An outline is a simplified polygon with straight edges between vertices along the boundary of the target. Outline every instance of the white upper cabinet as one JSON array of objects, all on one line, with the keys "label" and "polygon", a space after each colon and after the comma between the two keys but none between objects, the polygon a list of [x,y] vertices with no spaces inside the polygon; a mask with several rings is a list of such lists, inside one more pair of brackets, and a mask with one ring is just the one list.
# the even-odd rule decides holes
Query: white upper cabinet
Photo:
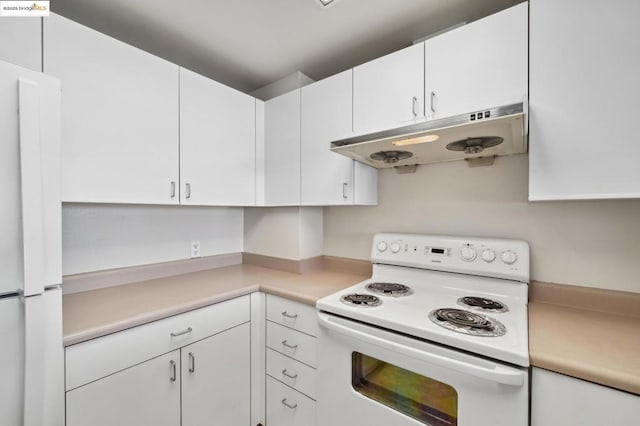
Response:
[{"label": "white upper cabinet", "polygon": [[[354,160],[330,151],[330,141],[352,135],[352,71],[349,70],[302,88],[301,101],[302,108],[301,125],[301,205],[331,205],[354,204],[357,192],[361,193],[360,199],[366,200],[363,204],[377,202],[368,193],[377,193],[377,170],[363,164],[363,167],[372,169],[370,173],[355,174]],[[357,175],[359,181],[354,180]]]},{"label": "white upper cabinet", "polygon": [[363,134],[378,130],[391,128],[413,123],[424,119],[424,44],[420,43],[356,67],[353,70],[353,129],[355,134]]},{"label": "white upper cabinet", "polygon": [[40,72],[42,71],[42,18],[20,17],[0,18],[0,60],[11,63]]},{"label": "white upper cabinet", "polygon": [[483,109],[522,102],[527,93],[528,11],[528,4],[525,2],[469,24],[429,39],[425,43],[425,59],[426,114],[429,119],[447,117]]},{"label": "white upper cabinet", "polygon": [[207,205],[246,206],[255,204],[255,98],[235,90],[188,70],[180,68],[180,163],[181,187],[180,194],[181,204]]},{"label": "white upper cabinet", "polygon": [[44,19],[44,72],[60,78],[62,87],[62,201],[162,204],[178,204],[178,104],[178,66],[59,16],[52,15]]},{"label": "white upper cabinet", "polygon": [[640,146],[637,129],[640,67],[640,26],[636,25],[640,12],[640,2],[624,0],[601,2],[531,0],[530,5],[530,153],[529,200],[632,198],[640,198]]},{"label": "white upper cabinet", "polygon": [[267,101],[264,105],[264,168],[264,205],[270,206],[277,205],[300,205],[300,99],[301,93],[300,88]]}]

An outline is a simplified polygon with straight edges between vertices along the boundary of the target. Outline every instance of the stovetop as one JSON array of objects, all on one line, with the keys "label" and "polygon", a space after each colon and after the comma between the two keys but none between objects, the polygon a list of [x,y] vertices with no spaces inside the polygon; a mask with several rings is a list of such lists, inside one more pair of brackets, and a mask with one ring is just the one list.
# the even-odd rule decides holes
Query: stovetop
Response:
[{"label": "stovetop", "polygon": [[[488,357],[522,366],[529,366],[527,309],[528,291],[527,282],[501,278],[505,275],[517,276],[519,272],[510,266],[507,270],[504,263],[493,266],[484,264],[474,265],[455,257],[460,249],[447,240],[433,241],[434,237],[391,234],[379,234],[374,241],[374,257],[389,263],[395,259],[397,264],[374,263],[373,273],[370,279],[319,300],[316,306],[320,310]],[[417,250],[413,250],[413,243],[424,245],[425,238],[429,238],[427,247],[432,247],[436,241],[449,252],[448,259],[437,256],[439,270],[425,269],[434,258],[428,251],[419,245]],[[407,253],[380,253],[379,241],[403,239],[400,244],[407,247]],[[517,244],[518,250],[510,249],[519,257],[528,282],[528,245],[525,252]],[[483,276],[456,271],[489,273],[495,276]],[[485,239],[482,246],[486,251],[489,241]],[[415,252],[422,252],[424,256],[419,258]],[[469,247],[466,242],[459,247]],[[414,266],[403,266],[409,262]],[[492,268],[498,272],[492,273]]]}]

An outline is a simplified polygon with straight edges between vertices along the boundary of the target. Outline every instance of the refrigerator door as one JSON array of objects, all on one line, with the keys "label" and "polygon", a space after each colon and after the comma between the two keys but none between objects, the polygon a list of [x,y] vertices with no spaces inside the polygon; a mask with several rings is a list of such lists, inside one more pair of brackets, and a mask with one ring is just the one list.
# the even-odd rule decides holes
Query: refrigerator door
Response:
[{"label": "refrigerator door", "polygon": [[22,425],[23,414],[23,405],[24,383],[23,375],[24,369],[24,306],[19,297],[9,297],[0,299],[0,340],[2,344],[2,350],[0,350],[0,374],[2,378],[0,382],[0,425]]},{"label": "refrigerator door", "polygon": [[19,296],[0,298],[0,340],[3,344],[0,356],[0,424],[10,426],[64,426],[64,359],[62,341],[61,289],[57,287],[47,291],[42,295],[23,298]]},{"label": "refrigerator door", "polygon": [[61,281],[61,212],[60,189],[60,88],[58,80],[46,75],[0,61],[0,161],[0,180],[3,184],[3,206],[0,210],[0,232],[4,236],[0,241],[0,295],[20,292],[27,296],[41,294],[46,287],[58,285]]}]

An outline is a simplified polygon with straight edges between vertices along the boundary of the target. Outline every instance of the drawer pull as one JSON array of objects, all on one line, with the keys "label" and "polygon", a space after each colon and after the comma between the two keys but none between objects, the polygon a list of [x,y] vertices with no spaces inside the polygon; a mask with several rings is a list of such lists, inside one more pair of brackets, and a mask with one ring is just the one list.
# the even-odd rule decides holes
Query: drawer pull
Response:
[{"label": "drawer pull", "polygon": [[173,337],[177,337],[182,335],[187,334],[193,331],[192,327],[188,327],[188,328],[181,331],[175,332],[171,332],[170,336],[171,335]]},{"label": "drawer pull", "polygon": [[287,402],[287,398],[285,398],[281,400],[282,404],[290,409],[296,409],[298,405],[297,403],[293,404],[293,405]]},{"label": "drawer pull", "polygon": [[193,353],[189,351],[188,355],[189,359],[189,363],[190,365],[188,370],[190,373],[194,373],[195,371],[195,357]]},{"label": "drawer pull", "polygon": [[287,313],[289,312],[285,311],[281,313],[282,316],[286,318],[292,319],[296,319],[298,316],[298,314],[294,314],[292,315]]},{"label": "drawer pull", "polygon": [[175,382],[177,379],[177,377],[176,362],[172,360],[170,362],[170,380],[171,382]]},{"label": "drawer pull", "polygon": [[288,348],[293,350],[298,348],[298,345],[296,344],[292,345],[287,342],[287,340],[283,340],[282,343],[282,345]]},{"label": "drawer pull", "polygon": [[290,379],[295,379],[299,376],[298,375],[297,373],[292,375],[287,372],[287,369],[283,369],[281,374]]}]

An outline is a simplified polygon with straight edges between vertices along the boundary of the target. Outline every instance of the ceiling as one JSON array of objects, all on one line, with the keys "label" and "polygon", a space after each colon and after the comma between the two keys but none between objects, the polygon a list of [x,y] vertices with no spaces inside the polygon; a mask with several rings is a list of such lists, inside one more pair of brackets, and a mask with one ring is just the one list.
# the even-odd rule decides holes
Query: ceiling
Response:
[{"label": "ceiling", "polygon": [[315,0],[57,0],[51,4],[53,11],[161,57],[245,92],[250,92],[298,71],[318,80],[409,45],[415,40],[465,21],[469,22],[516,4],[523,0],[338,0],[329,8],[321,8]]}]

